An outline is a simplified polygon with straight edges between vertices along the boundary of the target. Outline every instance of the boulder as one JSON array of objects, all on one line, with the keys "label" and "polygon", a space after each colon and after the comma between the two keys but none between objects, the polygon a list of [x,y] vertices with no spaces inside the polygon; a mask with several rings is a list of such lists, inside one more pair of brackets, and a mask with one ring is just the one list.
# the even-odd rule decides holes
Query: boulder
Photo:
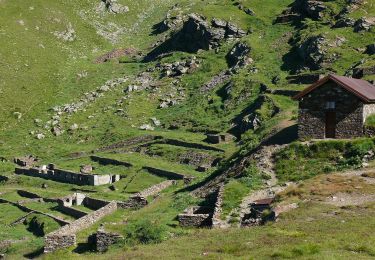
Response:
[{"label": "boulder", "polygon": [[370,55],[374,55],[375,53],[375,43],[368,45],[366,49],[366,53]]},{"label": "boulder", "polygon": [[368,18],[364,17],[357,20],[354,25],[354,32],[357,32],[368,31],[372,28],[375,23],[375,17]]},{"label": "boulder", "polygon": [[323,18],[324,14],[324,12],[327,8],[322,1],[302,0],[296,0],[294,3],[293,7],[293,11],[295,11],[315,20],[319,20]]},{"label": "boulder", "polygon": [[354,26],[355,22],[355,20],[351,18],[345,17],[344,18],[340,18],[335,24],[333,27],[335,28],[352,27]]},{"label": "boulder", "polygon": [[304,41],[303,43],[299,45],[298,49],[298,53],[299,55],[311,69],[318,69],[322,68],[322,64],[326,61],[326,54],[327,54],[325,46],[327,45],[327,41],[325,37],[321,35],[317,35],[319,36],[313,36]]},{"label": "boulder", "polygon": [[239,42],[234,45],[234,46],[227,55],[226,58],[228,63],[230,67],[235,68],[241,68],[245,67],[251,63],[252,63],[252,59],[248,56],[251,50],[251,49],[248,45],[244,43]]}]

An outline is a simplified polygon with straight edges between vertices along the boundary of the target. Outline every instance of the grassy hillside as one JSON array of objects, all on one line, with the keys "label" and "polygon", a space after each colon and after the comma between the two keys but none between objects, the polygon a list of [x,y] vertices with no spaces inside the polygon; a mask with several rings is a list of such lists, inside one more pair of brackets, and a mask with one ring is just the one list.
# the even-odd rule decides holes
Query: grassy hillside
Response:
[{"label": "grassy hillside", "polygon": [[[375,256],[372,237],[365,239],[373,220],[373,203],[344,208],[322,202],[324,196],[334,196],[338,190],[316,197],[307,188],[320,182],[323,174],[359,167],[366,152],[374,150],[373,139],[339,142],[321,142],[309,146],[296,142],[276,153],[275,170],[279,183],[303,181],[305,186],[281,195],[280,202],[298,202],[299,208],[282,216],[279,222],[251,229],[201,230],[179,228],[176,216],[189,206],[211,204],[210,199],[191,196],[189,192],[221,176],[225,185],[223,209],[225,216],[232,216],[246,195],[265,186],[270,177],[256,168],[256,160],[243,167],[241,163],[251,157],[253,151],[267,144],[288,144],[295,139],[297,104],[289,97],[309,84],[303,80],[306,76],[331,73],[351,75],[357,70],[374,68],[375,58],[365,49],[375,41],[374,27],[357,32],[354,25],[346,27],[334,26],[343,18],[358,19],[375,17],[375,2],[368,0],[355,6],[346,0],[322,1],[326,7],[317,17],[301,9],[302,0],[206,0],[141,0],[137,1],[117,0],[118,4],[129,7],[129,12],[116,14],[100,6],[101,0],[69,0],[47,1],[0,0],[0,198],[16,202],[24,199],[16,190],[26,190],[48,198],[56,198],[77,192],[87,192],[93,197],[110,200],[126,200],[132,195],[164,180],[149,173],[143,167],[153,167],[196,177],[189,187],[181,182],[165,190],[155,198],[148,198],[151,204],[138,211],[120,210],[78,234],[79,245],[41,258],[122,258],[151,258],[158,254],[163,258],[285,258],[350,258],[354,256],[369,258]],[[42,233],[57,229],[58,224],[48,218],[31,215],[20,225],[9,225],[25,214],[16,207],[0,203],[0,252],[11,258],[37,257],[43,245]],[[55,163],[57,167],[78,172],[81,165],[92,164],[96,174],[120,174],[123,178],[112,186],[106,185],[97,187],[72,185],[14,174],[13,157],[32,154],[40,158],[39,164]],[[192,13],[205,17],[208,27],[213,30],[213,19],[224,20],[243,33],[242,37],[224,37],[215,48],[191,52],[189,48],[198,42],[178,42],[184,25]],[[92,252],[86,239],[102,224],[129,237],[127,243],[116,245],[102,256]],[[177,76],[166,76],[166,70],[178,61],[180,66],[185,60],[197,60],[196,66]],[[92,154],[133,163],[131,168],[99,164],[89,159]],[[99,149],[119,142],[144,135],[156,136],[155,140],[111,149]],[[208,144],[206,138],[207,133],[230,133],[236,136],[232,141],[218,144]],[[29,203],[30,208],[72,220],[69,216],[55,210],[55,204]],[[147,60],[160,46],[174,40],[180,44],[178,51],[167,48],[164,54]],[[233,58],[229,55],[238,41],[247,47],[248,55]],[[205,92],[203,87],[218,75],[226,75],[224,79]],[[217,160],[207,172],[198,172],[197,167],[208,163],[210,159]],[[288,21],[278,23],[278,17],[287,13],[296,14]],[[150,236],[146,246],[138,236],[143,232]],[[247,64],[234,68],[231,63],[234,58]],[[373,73],[365,73],[362,79],[375,80]],[[343,234],[353,232],[352,242]],[[326,237],[327,243],[320,242],[320,237]],[[199,156],[206,158],[192,163]],[[207,41],[202,38],[194,41]]]}]

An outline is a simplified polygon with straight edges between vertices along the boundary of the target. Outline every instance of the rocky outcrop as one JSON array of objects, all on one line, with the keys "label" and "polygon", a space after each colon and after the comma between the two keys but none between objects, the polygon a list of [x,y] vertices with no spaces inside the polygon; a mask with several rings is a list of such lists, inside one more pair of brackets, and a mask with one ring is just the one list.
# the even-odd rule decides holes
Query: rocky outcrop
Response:
[{"label": "rocky outcrop", "polygon": [[299,45],[297,50],[299,55],[303,60],[306,66],[314,70],[320,69],[330,64],[338,58],[338,54],[328,54],[328,47],[337,47],[341,45],[345,40],[344,38],[337,39],[333,42],[329,42],[322,34],[317,36],[312,36],[308,38]]},{"label": "rocky outcrop", "polygon": [[114,14],[121,14],[129,12],[129,8],[128,7],[118,3],[117,0],[101,0],[101,1],[98,7],[97,8],[97,12],[102,12],[107,11]]},{"label": "rocky outcrop", "polygon": [[247,33],[232,23],[218,19],[214,19],[210,22],[203,16],[196,14],[190,14],[180,30],[174,34],[169,39],[165,41],[146,56],[145,60],[147,61],[151,60],[164,53],[175,51],[183,51],[191,53],[196,53],[199,49],[207,50],[214,49],[220,46],[223,40],[230,39],[240,38],[246,35]]},{"label": "rocky outcrop", "polygon": [[366,49],[366,53],[370,55],[374,55],[375,53],[375,43],[368,45]]},{"label": "rocky outcrop", "polygon": [[115,49],[96,58],[95,63],[100,64],[98,63],[103,63],[113,59],[124,57],[132,57],[130,58],[140,57],[141,54],[135,49],[133,48],[121,48],[119,49]]},{"label": "rocky outcrop", "polygon": [[234,46],[229,52],[226,57],[229,66],[234,70],[239,70],[237,69],[243,68],[252,63],[253,61],[249,56],[251,49],[248,45],[244,43],[239,42],[234,45]]},{"label": "rocky outcrop", "polygon": [[293,5],[293,11],[297,12],[303,15],[313,19],[315,20],[319,20],[323,18],[324,14],[324,12],[327,8],[323,1],[303,0],[296,0]]},{"label": "rocky outcrop", "polygon": [[368,18],[364,17],[356,21],[354,25],[354,32],[360,32],[369,31],[375,24],[375,17]]}]

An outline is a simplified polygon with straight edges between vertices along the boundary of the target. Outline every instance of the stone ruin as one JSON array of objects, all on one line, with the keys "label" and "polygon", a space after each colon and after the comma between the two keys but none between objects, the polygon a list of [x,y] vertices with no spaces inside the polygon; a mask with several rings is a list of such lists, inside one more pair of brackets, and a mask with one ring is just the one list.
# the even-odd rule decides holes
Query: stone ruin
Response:
[{"label": "stone ruin", "polygon": [[109,246],[119,242],[120,241],[124,239],[125,238],[121,235],[113,232],[109,232],[105,230],[103,226],[100,226],[96,234],[95,235],[95,240],[96,250],[99,252],[103,252],[107,251]]},{"label": "stone ruin", "polygon": [[225,142],[229,142],[235,139],[235,137],[230,134],[226,133],[224,134],[207,134],[206,137],[207,137],[206,140],[208,143],[217,144]]},{"label": "stone ruin", "polygon": [[185,227],[211,227],[216,228],[221,226],[222,200],[223,202],[224,185],[221,185],[216,192],[216,201],[214,207],[202,206],[193,206],[188,208],[182,213],[178,215],[178,219],[180,226]]},{"label": "stone ruin", "polygon": [[244,215],[244,216],[241,220],[241,226],[244,227],[256,226],[263,225],[267,222],[269,221],[273,221],[276,219],[276,215],[271,205],[275,199],[271,198],[267,198],[265,199],[257,200],[253,202],[249,205],[250,211]]},{"label": "stone ruin", "polygon": [[94,198],[90,198],[83,194],[75,193],[75,194],[64,197],[57,200],[59,204],[59,210],[64,208],[63,212],[70,215],[75,216],[73,215],[80,211],[71,207],[74,205],[83,205],[95,211],[85,214],[69,224],[64,226],[57,230],[50,233],[45,236],[45,243],[44,252],[47,253],[53,252],[60,249],[76,245],[76,233],[89,227],[104,217],[115,212],[119,208],[127,208],[137,209],[146,206],[148,203],[146,199],[140,195],[136,195],[130,198],[126,201],[111,201],[111,202]]},{"label": "stone ruin", "polygon": [[15,173],[33,177],[37,177],[55,181],[59,182],[68,183],[79,185],[86,185],[95,186],[111,184],[120,180],[120,175],[98,174],[77,173],[65,170],[58,169],[57,170],[53,164],[47,165],[49,166],[44,165],[40,167],[32,167],[30,168],[26,166],[22,167],[18,167],[15,169]]},{"label": "stone ruin", "polygon": [[29,156],[19,157],[14,158],[14,163],[22,167],[31,167],[37,163],[38,161],[39,160],[32,155],[27,155]]},{"label": "stone ruin", "polygon": [[200,227],[211,226],[212,224],[212,208],[203,206],[194,206],[186,209],[183,213],[178,215],[178,219],[180,226],[185,227]]}]

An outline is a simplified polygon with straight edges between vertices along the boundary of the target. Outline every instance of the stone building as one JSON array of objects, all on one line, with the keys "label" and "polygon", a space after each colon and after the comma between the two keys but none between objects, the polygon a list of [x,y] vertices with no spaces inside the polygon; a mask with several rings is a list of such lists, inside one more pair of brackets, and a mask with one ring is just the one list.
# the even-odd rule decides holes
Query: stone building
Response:
[{"label": "stone building", "polygon": [[375,113],[375,86],[364,80],[345,77],[331,74],[321,79],[292,98],[299,101],[298,130],[299,139],[315,139],[334,138],[343,139],[363,136],[365,133],[365,122],[369,115]]}]

